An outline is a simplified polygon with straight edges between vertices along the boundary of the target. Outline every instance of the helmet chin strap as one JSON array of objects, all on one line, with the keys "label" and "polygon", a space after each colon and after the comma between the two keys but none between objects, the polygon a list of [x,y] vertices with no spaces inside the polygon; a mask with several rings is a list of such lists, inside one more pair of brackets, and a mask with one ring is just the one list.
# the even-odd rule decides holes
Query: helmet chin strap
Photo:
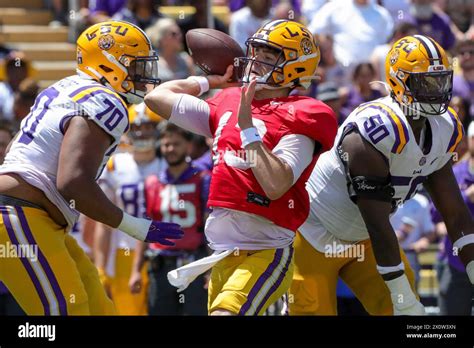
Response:
[{"label": "helmet chin strap", "polygon": [[[118,94],[122,96],[126,101],[129,104],[139,104],[143,102],[144,101],[145,93],[141,91],[135,91],[134,93],[132,92],[118,92]],[[105,78],[98,72],[94,69],[90,67],[86,67],[97,79],[99,81],[105,85],[107,87],[113,90],[115,90]],[[77,70],[77,73],[82,76],[91,78],[90,76],[79,70]]]},{"label": "helmet chin strap", "polygon": [[[290,87],[294,84],[293,83],[285,84],[287,85],[271,86],[266,83],[271,76],[271,75],[274,71],[272,70],[262,76],[260,76],[256,78],[257,84],[255,90],[258,91],[265,89],[272,90],[276,90],[284,88]],[[250,83],[250,73],[248,73],[242,78],[242,82],[245,84],[246,83]],[[252,64],[254,63],[253,61]]]},{"label": "helmet chin strap", "polygon": [[[257,83],[256,87],[256,91],[265,89],[272,90],[276,90],[286,88],[293,88],[297,87],[293,81],[284,85],[272,86],[267,84],[266,82],[273,72],[272,70],[266,74],[262,76],[256,78]],[[305,89],[307,89],[313,80],[321,80],[320,76],[308,76],[300,78],[300,85]],[[249,73],[241,79],[243,83],[250,83]]]},{"label": "helmet chin strap", "polygon": [[418,102],[414,102],[411,104],[404,104],[399,102],[401,108],[405,116],[409,117],[414,120],[419,120],[422,116],[426,118],[431,116],[435,116],[437,115],[429,114],[428,113],[421,111],[423,110],[427,110],[431,109],[432,113],[440,115],[439,108],[437,111],[435,108],[432,104],[422,103]]},{"label": "helmet chin strap", "polygon": [[[117,92],[130,104],[139,104],[144,101],[145,93],[139,90],[132,92],[131,91],[125,92]],[[104,56],[113,64],[123,71],[124,73],[128,74],[128,69],[114,57],[114,56],[107,52],[103,51]],[[107,80],[105,80],[108,87],[114,89]],[[92,72],[96,75],[103,77],[95,71],[90,68]]]},{"label": "helmet chin strap", "polygon": [[[273,90],[284,89],[282,88],[292,87],[293,83],[285,84],[287,85],[272,86],[267,84],[267,80],[271,73],[271,72],[256,78],[257,84],[255,88],[256,92],[264,89]],[[248,75],[246,75],[242,80],[243,83],[246,84],[250,83],[250,80]]]}]

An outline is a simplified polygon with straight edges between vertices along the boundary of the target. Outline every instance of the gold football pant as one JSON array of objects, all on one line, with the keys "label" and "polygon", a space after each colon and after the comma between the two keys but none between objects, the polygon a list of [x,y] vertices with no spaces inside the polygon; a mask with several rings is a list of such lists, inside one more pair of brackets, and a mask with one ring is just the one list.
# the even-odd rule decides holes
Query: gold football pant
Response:
[{"label": "gold football pant", "polygon": [[[328,257],[323,253],[316,250],[298,231],[294,242],[295,254],[295,269],[293,279],[288,295],[289,315],[337,315],[337,300],[336,289],[339,276],[345,282],[362,304],[368,313],[372,315],[393,315],[393,307],[389,290],[376,268],[376,262],[370,240],[366,240],[359,243],[364,250],[364,257],[358,260],[357,256],[351,257]],[[414,285],[415,281],[414,274],[402,250],[400,248],[401,258],[405,267],[405,272],[413,290],[416,294]]]},{"label": "gold football pant", "polygon": [[280,298],[289,288],[293,272],[293,246],[284,248],[252,251],[244,251],[240,250],[238,254],[231,254],[216,264],[212,269],[208,292],[208,313],[221,308],[237,315],[262,315],[269,306]]},{"label": "gold football pant", "polygon": [[61,227],[54,222],[44,210],[27,207],[0,206],[0,244],[3,248],[3,253],[0,258],[0,280],[4,282],[18,303],[28,315],[106,315],[115,314],[115,309],[112,301],[108,298],[99,278],[98,272],[91,261],[74,239]]}]

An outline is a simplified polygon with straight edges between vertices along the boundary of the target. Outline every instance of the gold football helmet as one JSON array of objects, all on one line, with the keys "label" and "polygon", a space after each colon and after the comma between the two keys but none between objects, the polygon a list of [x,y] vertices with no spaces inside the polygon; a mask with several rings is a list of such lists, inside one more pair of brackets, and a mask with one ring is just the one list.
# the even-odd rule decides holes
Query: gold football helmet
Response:
[{"label": "gold football helmet", "polygon": [[150,110],[144,103],[141,103],[136,105],[131,105],[128,109],[130,129],[127,135],[134,151],[145,151],[156,148],[156,144],[158,137],[157,125],[162,120],[160,116]]},{"label": "gold football helmet", "polygon": [[97,81],[110,87],[118,93],[130,104],[137,104],[143,101],[147,84],[159,85],[160,81],[158,77],[158,56],[153,50],[148,36],[136,25],[123,21],[108,21],[93,25],[85,30],[79,37],[77,41],[77,58],[78,70],[88,75]]},{"label": "gold football helmet", "polygon": [[386,58],[385,69],[388,82],[392,97],[396,99],[405,110],[407,115],[419,115],[423,116],[434,115],[439,115],[447,111],[452,95],[453,77],[453,71],[445,51],[436,41],[429,37],[421,35],[415,35],[405,37],[394,43]]},{"label": "gold football helmet", "polygon": [[[261,73],[256,82],[266,88],[276,89],[289,87],[292,88],[299,87],[308,88],[318,65],[320,60],[320,51],[311,33],[304,25],[297,22],[286,20],[275,20],[263,26],[250,38],[246,41],[247,51],[247,57],[240,57],[238,61],[238,75],[240,80],[244,82],[249,82],[251,73],[257,70]],[[262,46],[272,49],[273,52],[277,53],[277,58],[275,62],[271,64],[262,60],[257,58],[256,50]]]}]

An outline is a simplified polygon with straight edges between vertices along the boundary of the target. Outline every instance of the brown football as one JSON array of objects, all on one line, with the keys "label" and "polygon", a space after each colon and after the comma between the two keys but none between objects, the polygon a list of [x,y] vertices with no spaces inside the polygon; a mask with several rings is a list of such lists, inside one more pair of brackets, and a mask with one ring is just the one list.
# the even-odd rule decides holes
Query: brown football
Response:
[{"label": "brown football", "polygon": [[[230,36],[218,30],[206,28],[198,28],[190,30],[186,33],[186,41],[188,48],[188,50],[194,61],[205,73],[209,75],[213,74],[218,75],[223,75],[229,65],[234,65],[236,57],[241,57],[245,56],[244,52],[237,42]],[[236,72],[234,69],[234,81],[236,78]]]}]

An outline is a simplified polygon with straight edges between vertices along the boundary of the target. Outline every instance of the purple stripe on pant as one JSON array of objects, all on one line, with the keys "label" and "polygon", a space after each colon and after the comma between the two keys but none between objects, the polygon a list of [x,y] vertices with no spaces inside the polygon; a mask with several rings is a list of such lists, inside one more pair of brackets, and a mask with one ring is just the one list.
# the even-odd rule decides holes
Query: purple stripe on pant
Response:
[{"label": "purple stripe on pant", "polygon": [[[54,292],[54,294],[58,302],[60,315],[67,315],[67,305],[66,300],[62,292],[58,282],[46,258],[41,250],[38,245],[38,259],[49,281]],[[22,208],[20,207],[15,207],[15,209],[19,218],[21,226],[30,245],[37,245],[37,244],[31,231]]]},{"label": "purple stripe on pant", "polygon": [[[43,306],[45,315],[50,315],[50,306],[44,291],[37,276],[29,262],[29,260],[23,257],[20,257],[20,260],[25,268],[37,292],[41,302]],[[7,231],[9,237],[11,241],[15,246],[19,246],[19,243],[14,232],[9,216],[9,208],[1,205],[0,209],[2,214],[3,221]],[[27,286],[27,284],[24,285]]]},{"label": "purple stripe on pant", "polygon": [[276,291],[282,282],[286,275],[293,256],[293,246],[291,245],[290,247],[288,260],[287,261],[284,267],[277,280],[272,286],[263,299],[257,308],[256,312],[254,313],[257,315],[273,293]]},{"label": "purple stripe on pant", "polygon": [[241,308],[238,315],[245,315],[250,308],[256,296],[259,292],[267,280],[273,273],[280,262],[283,254],[284,249],[277,249],[273,260],[264,272],[259,278],[252,288],[248,295],[247,300]]}]

